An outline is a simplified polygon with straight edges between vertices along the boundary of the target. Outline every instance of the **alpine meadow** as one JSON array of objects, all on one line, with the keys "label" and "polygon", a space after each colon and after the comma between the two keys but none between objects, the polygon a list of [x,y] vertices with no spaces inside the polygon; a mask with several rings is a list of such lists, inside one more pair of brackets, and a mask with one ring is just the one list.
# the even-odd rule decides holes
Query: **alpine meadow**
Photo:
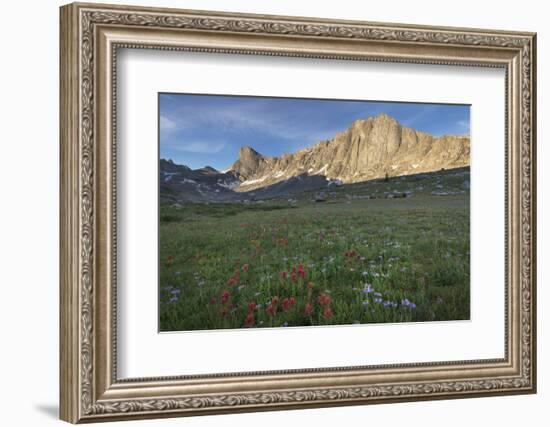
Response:
[{"label": "alpine meadow", "polygon": [[159,328],[160,332],[202,330],[464,320],[470,319],[470,106],[464,105],[180,94],[160,94],[159,99]]}]

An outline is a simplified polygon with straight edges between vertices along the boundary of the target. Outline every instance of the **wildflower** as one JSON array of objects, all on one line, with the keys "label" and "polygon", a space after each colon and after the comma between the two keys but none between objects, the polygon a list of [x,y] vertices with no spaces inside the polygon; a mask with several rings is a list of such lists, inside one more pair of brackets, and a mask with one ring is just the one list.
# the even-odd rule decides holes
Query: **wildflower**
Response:
[{"label": "wildflower", "polygon": [[248,305],[248,311],[249,313],[253,312],[256,308],[256,303],[254,302],[250,302]]},{"label": "wildflower", "polygon": [[180,289],[174,289],[169,292],[173,295],[178,295],[180,293]]},{"label": "wildflower", "polygon": [[311,316],[311,315],[313,311],[313,307],[311,303],[307,303],[305,306],[304,311],[304,315],[307,316]]},{"label": "wildflower", "polygon": [[229,285],[235,285],[237,282],[237,280],[233,277],[231,277],[226,283]]},{"label": "wildflower", "polygon": [[382,303],[382,298],[378,297],[374,299],[374,302],[378,303]]},{"label": "wildflower", "polygon": [[302,264],[300,264],[298,270],[298,274],[299,274],[301,278],[305,278],[306,274],[304,267]]},{"label": "wildflower", "polygon": [[215,305],[217,303],[217,299],[214,297],[212,297],[210,301],[210,305]]},{"label": "wildflower", "polygon": [[278,296],[274,296],[271,301],[272,306],[273,305],[277,305],[279,301],[279,297]]},{"label": "wildflower", "polygon": [[401,302],[401,305],[407,307],[411,309],[415,309],[416,308],[416,304],[412,302],[407,299],[403,299]]},{"label": "wildflower", "polygon": [[374,290],[370,284],[366,283],[364,289],[363,288],[363,293],[368,294],[374,292]]},{"label": "wildflower", "polygon": [[291,281],[294,283],[296,283],[297,279],[297,276],[295,272],[292,272],[291,277]]},{"label": "wildflower", "polygon": [[287,298],[285,298],[282,302],[283,311],[288,311],[288,310],[290,307],[290,300]]},{"label": "wildflower", "polygon": [[172,303],[177,302],[178,298],[177,296],[174,296],[170,298],[169,303]]},{"label": "wildflower", "polygon": [[249,313],[246,317],[244,322],[244,326],[246,327],[250,327],[253,326],[255,321],[253,313]]},{"label": "wildflower", "polygon": [[229,291],[225,290],[222,294],[221,299],[221,304],[225,304],[229,299],[231,295]]},{"label": "wildflower", "polygon": [[292,308],[296,303],[296,298],[294,297],[290,297],[289,299],[289,303]]},{"label": "wildflower", "polygon": [[244,264],[242,267],[242,271],[247,272],[248,272],[249,268],[249,264]]},{"label": "wildflower", "polygon": [[287,278],[288,274],[286,271],[284,271],[280,273],[281,278],[284,280],[288,279]]},{"label": "wildflower", "polygon": [[309,282],[307,283],[307,287],[309,290],[313,289],[314,285],[313,282]]},{"label": "wildflower", "polygon": [[320,294],[317,300],[319,305],[324,306],[329,306],[331,303],[331,296],[326,294]]},{"label": "wildflower", "polygon": [[271,304],[266,309],[266,313],[271,316],[274,316],[276,313],[277,309],[275,305]]},{"label": "wildflower", "polygon": [[328,319],[332,318],[333,314],[331,309],[330,307],[326,307],[323,312],[322,314],[325,319]]},{"label": "wildflower", "polygon": [[366,306],[370,304],[371,303],[367,300],[366,300],[361,303],[365,306]]}]

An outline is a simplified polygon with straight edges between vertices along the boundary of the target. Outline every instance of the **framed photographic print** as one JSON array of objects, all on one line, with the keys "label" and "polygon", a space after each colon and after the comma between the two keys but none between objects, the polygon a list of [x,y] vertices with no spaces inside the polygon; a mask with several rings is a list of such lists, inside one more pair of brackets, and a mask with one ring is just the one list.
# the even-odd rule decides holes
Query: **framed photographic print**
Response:
[{"label": "framed photographic print", "polygon": [[536,392],[535,251],[535,34],[529,33],[89,4],[73,4],[61,7],[61,419],[74,423],[83,422],[526,393]]}]

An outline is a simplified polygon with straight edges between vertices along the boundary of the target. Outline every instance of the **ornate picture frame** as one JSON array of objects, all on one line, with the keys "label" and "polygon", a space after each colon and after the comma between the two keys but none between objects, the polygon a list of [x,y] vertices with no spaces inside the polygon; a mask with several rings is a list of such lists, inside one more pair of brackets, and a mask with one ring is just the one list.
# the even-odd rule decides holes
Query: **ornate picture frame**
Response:
[{"label": "ornate picture frame", "polygon": [[[536,190],[535,151],[536,35],[531,33],[360,22],[77,3],[61,7],[60,122],[61,147],[60,292],[60,351],[61,419],[72,423],[299,408],[530,393],[536,392]],[[505,357],[498,359],[331,368],[172,377],[121,379],[117,377],[116,291],[117,247],[116,222],[116,61],[118,48],[165,50],[403,63],[496,67],[505,69],[506,141],[505,265]]]}]

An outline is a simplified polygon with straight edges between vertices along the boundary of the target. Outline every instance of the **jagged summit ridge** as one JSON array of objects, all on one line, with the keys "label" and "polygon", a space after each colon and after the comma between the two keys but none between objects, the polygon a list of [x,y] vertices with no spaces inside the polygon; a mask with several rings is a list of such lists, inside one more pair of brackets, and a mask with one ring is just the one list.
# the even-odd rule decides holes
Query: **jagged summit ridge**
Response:
[{"label": "jagged summit ridge", "polygon": [[242,181],[236,191],[249,191],[305,174],[312,175],[322,175],[331,180],[337,180],[347,183],[352,183],[389,176],[405,175],[466,166],[470,165],[470,137],[447,135],[439,137],[401,125],[396,119],[383,113],[378,116],[355,120],[348,129],[338,133],[331,139],[291,154],[285,154],[280,157],[265,157],[250,147],[241,147],[239,158],[229,169],[241,177]]}]

